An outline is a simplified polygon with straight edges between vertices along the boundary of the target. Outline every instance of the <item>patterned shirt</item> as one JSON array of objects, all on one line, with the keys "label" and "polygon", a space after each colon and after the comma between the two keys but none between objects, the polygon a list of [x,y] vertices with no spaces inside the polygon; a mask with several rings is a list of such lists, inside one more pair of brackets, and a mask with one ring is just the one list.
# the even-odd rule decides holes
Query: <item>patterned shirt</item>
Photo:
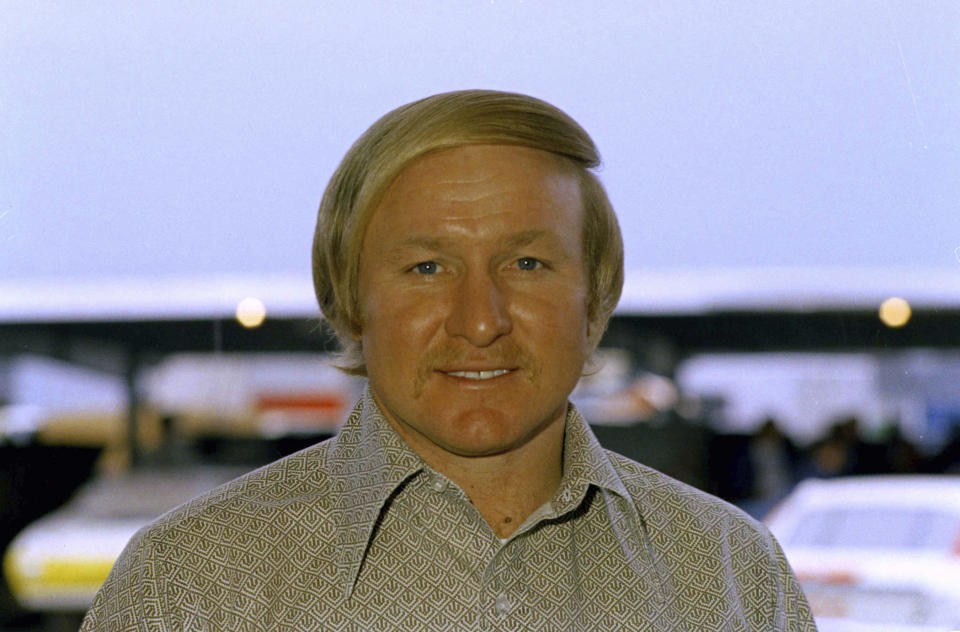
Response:
[{"label": "patterned shirt", "polygon": [[390,427],[367,390],[336,437],[250,473],[164,515],[135,535],[114,567],[82,624],[81,632],[144,630],[230,632],[261,630],[457,630],[803,631],[815,631],[807,602],[777,544],[765,528],[730,505],[602,448],[581,416],[571,405],[566,420],[562,482],[553,499],[502,542],[457,485],[430,468]]}]

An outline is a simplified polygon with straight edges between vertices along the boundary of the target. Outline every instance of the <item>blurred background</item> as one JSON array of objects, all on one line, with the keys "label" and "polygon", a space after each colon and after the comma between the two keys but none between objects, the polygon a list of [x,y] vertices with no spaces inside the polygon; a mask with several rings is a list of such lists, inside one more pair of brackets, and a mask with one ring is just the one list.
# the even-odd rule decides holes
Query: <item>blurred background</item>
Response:
[{"label": "blurred background", "polygon": [[[0,2],[0,551],[5,551],[0,601],[0,630],[72,630],[128,537],[148,520],[197,493],[335,433],[363,385],[324,364],[333,343],[320,327],[311,287],[309,257],[315,211],[327,180],[352,141],[382,113],[438,91],[480,87],[531,93],[563,108],[590,131],[605,157],[601,175],[622,223],[628,274],[624,296],[602,344],[603,369],[582,382],[573,396],[605,445],[726,499],[761,519],[774,507],[785,527],[770,519],[818,609],[822,629],[892,629],[949,629],[960,622],[960,445],[960,5],[956,2],[591,2],[518,0],[295,2]],[[805,479],[805,498],[872,499],[856,516],[830,507],[808,518],[801,502],[780,502]],[[893,542],[863,537],[913,523],[937,526],[937,538]],[[854,483],[853,491],[816,487],[818,482]],[[824,536],[793,542],[790,530]],[[898,570],[885,579],[875,566]]]}]

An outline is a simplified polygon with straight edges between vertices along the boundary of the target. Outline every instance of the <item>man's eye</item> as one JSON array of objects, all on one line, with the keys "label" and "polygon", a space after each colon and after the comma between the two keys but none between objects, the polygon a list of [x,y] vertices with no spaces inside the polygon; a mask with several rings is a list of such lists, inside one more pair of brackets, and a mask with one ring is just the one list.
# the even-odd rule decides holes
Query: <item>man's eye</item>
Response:
[{"label": "man's eye", "polygon": [[432,261],[425,261],[427,262],[422,262],[416,265],[414,269],[420,274],[427,275],[431,275],[437,273],[438,266],[436,262]]},{"label": "man's eye", "polygon": [[518,268],[522,270],[533,270],[537,269],[543,265],[539,260],[531,257],[523,257],[517,260],[517,264]]}]

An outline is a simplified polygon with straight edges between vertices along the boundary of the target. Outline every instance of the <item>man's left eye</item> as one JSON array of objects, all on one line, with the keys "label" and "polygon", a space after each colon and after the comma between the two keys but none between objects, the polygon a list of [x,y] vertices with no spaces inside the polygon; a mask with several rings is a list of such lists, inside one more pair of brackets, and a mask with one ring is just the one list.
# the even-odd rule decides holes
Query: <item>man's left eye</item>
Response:
[{"label": "man's left eye", "polygon": [[431,275],[436,274],[438,270],[438,266],[436,262],[432,261],[426,261],[418,264],[413,267],[419,274],[424,275]]},{"label": "man's left eye", "polygon": [[517,265],[519,269],[524,270],[533,270],[537,269],[542,266],[542,263],[537,259],[530,257],[523,257],[517,260]]}]

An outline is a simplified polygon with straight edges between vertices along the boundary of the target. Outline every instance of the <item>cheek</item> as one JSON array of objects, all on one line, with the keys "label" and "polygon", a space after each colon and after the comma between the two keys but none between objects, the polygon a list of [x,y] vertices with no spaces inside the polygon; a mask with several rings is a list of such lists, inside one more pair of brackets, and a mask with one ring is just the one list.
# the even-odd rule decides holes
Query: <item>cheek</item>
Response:
[{"label": "cheek", "polygon": [[546,301],[526,302],[522,305],[516,305],[514,312],[514,323],[517,334],[517,341],[535,355],[543,363],[550,364],[560,371],[574,371],[579,374],[580,368],[576,365],[581,365],[587,360],[589,344],[586,306],[574,297],[570,300],[562,301],[550,300]]},{"label": "cheek", "polygon": [[370,300],[365,301],[362,306],[363,326],[361,337],[364,347],[375,354],[401,355],[404,349],[423,350],[436,326],[438,310],[429,308],[425,301],[419,301],[393,293],[382,291],[373,293]]},{"label": "cheek", "polygon": [[590,344],[589,338],[590,332],[586,301],[582,295],[572,300],[563,314],[564,321],[561,326],[562,331],[557,334],[559,338],[568,340],[567,353],[577,359],[580,365],[578,373],[582,372],[582,365],[588,359]]},{"label": "cheek", "polygon": [[512,309],[514,316],[555,335],[563,334],[566,338],[572,335],[585,334],[587,323],[587,303],[584,293],[563,287],[534,296],[523,296],[513,302]]}]

